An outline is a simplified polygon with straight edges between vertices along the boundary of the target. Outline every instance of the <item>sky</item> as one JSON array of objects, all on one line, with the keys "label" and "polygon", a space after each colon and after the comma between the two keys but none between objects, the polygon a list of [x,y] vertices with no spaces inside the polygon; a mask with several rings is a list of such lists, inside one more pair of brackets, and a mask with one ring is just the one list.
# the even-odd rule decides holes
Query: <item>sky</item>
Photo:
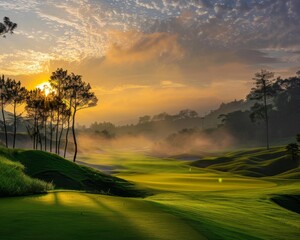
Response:
[{"label": "sky", "polygon": [[0,40],[0,73],[22,81],[28,88],[33,88],[40,83],[47,81],[52,72],[60,67],[83,76],[83,80],[90,83],[99,100],[98,106],[81,112],[77,120],[82,124],[107,121],[119,124],[136,122],[139,116],[156,114],[162,112],[175,113],[182,109],[195,109],[202,115],[215,108],[222,102],[245,98],[253,84],[252,78],[254,73],[262,69],[273,71],[278,75],[285,76],[294,75],[300,68],[300,0],[147,0],[0,0],[0,18],[6,16],[19,25],[14,34]]}]

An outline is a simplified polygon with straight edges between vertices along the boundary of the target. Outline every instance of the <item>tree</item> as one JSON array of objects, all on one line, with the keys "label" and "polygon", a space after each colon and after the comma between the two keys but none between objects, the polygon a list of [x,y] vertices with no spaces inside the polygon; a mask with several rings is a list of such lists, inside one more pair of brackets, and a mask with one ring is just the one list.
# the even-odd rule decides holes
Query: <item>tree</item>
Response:
[{"label": "tree", "polygon": [[6,86],[6,81],[4,77],[4,75],[2,75],[2,78],[0,80],[0,102],[2,115],[4,131],[5,135],[5,144],[7,148],[8,146],[8,139],[7,128],[5,112],[5,107],[9,101],[8,96],[9,98]]},{"label": "tree", "polygon": [[299,149],[298,144],[294,143],[291,143],[287,145],[286,148],[287,151],[293,161],[296,161],[298,158]]},{"label": "tree", "polygon": [[252,108],[252,113],[250,116],[252,120],[259,119],[257,120],[262,120],[265,122],[266,132],[266,146],[268,150],[269,148],[269,120],[268,109],[270,108],[270,104],[268,104],[268,99],[274,96],[275,92],[273,87],[274,77],[274,73],[266,70],[261,70],[260,72],[256,73],[254,78],[253,79],[255,82],[255,87],[251,89],[251,91],[248,97],[251,100],[257,101],[256,102]]},{"label": "tree", "polygon": [[68,81],[68,75],[67,70],[63,70],[62,68],[58,68],[55,72],[53,72],[50,78],[49,82],[54,90],[55,91],[56,103],[57,103],[56,110],[57,110],[56,117],[56,133],[55,137],[56,145],[56,151],[55,151],[58,155],[59,151],[59,132],[60,134],[59,128],[61,121],[61,117],[63,105],[64,89],[65,82]]},{"label": "tree", "polygon": [[12,22],[8,17],[4,17],[3,22],[4,23],[0,22],[0,36],[6,37],[6,35],[4,35],[8,33],[13,34],[13,31],[17,28],[17,24]]},{"label": "tree", "polygon": [[[42,151],[42,142],[40,128],[40,122],[44,121],[43,112],[46,110],[42,108],[46,107],[45,106],[45,98],[43,92],[39,89],[36,89],[29,91],[26,100],[26,104],[25,109],[27,112],[29,119],[29,126],[27,126],[28,133],[32,136],[33,140],[33,149],[37,149],[38,148],[38,144],[40,144],[40,148]],[[31,128],[30,125],[34,125]]]},{"label": "tree", "polygon": [[72,75],[68,75],[63,83],[64,99],[65,97],[66,110],[64,113],[64,117],[67,124],[65,139],[64,156],[65,157],[66,157],[67,149],[68,148],[69,136],[70,125],[72,114],[73,93],[73,91],[71,87],[70,87],[72,84],[72,76],[74,75],[70,74]]},{"label": "tree", "polygon": [[168,113],[164,112],[161,113],[156,115],[155,114],[152,118],[152,121],[163,121],[167,119],[170,115]]},{"label": "tree", "polygon": [[57,110],[56,107],[58,104],[56,102],[55,92],[50,92],[52,93],[48,94],[47,99],[49,107],[49,112],[50,118],[49,122],[50,122],[49,126],[50,132],[49,148],[50,152],[52,152],[53,140],[53,133],[54,129],[53,125],[54,119],[54,114]]},{"label": "tree", "polygon": [[72,73],[70,77],[70,82],[67,88],[65,89],[72,92],[71,98],[73,99],[71,108],[73,116],[72,117],[72,129],[73,137],[75,148],[74,153],[73,162],[75,162],[77,157],[78,147],[75,129],[75,125],[76,115],[78,111],[84,109],[98,105],[97,104],[98,100],[94,93],[94,92],[91,91],[91,86],[82,80],[82,78],[80,75],[76,75]]},{"label": "tree", "polygon": [[297,134],[296,137],[297,143],[300,144],[300,134]]},{"label": "tree", "polygon": [[28,92],[25,87],[22,87],[20,81],[17,82],[17,81],[11,79],[7,79],[6,84],[7,99],[9,103],[13,106],[13,148],[15,148],[16,139],[17,127],[17,120],[18,116],[16,110],[19,105],[23,104],[26,98]]},{"label": "tree", "polygon": [[137,124],[142,124],[149,123],[151,119],[151,116],[147,115],[144,116],[140,117],[139,118],[139,123]]},{"label": "tree", "polygon": [[64,99],[65,101],[65,96],[66,86],[70,80],[69,79],[68,71],[61,68],[59,68],[54,72],[53,72],[50,78],[49,82],[51,86],[54,90],[55,91],[56,103],[57,103],[56,110],[56,121],[55,142],[55,151],[58,155],[59,151],[59,147],[61,135],[60,136],[61,131],[59,128],[59,126],[63,127],[63,124],[61,123],[62,119],[62,111],[64,107],[65,104]]},{"label": "tree", "polygon": [[194,118],[198,117],[198,113],[196,111],[188,109],[183,109],[185,110],[181,110],[178,115],[178,119],[183,119]]}]

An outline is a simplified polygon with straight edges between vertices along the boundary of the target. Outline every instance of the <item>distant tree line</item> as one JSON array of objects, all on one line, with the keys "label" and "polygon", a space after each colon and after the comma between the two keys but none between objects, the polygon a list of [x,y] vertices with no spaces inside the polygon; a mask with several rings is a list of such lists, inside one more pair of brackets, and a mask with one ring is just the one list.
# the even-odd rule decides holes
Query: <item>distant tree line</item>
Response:
[{"label": "distant tree line", "polygon": [[[264,140],[268,149],[270,146],[270,140],[288,138],[295,135],[295,133],[300,131],[300,110],[300,70],[294,77],[284,78],[278,77],[274,79],[274,73],[264,70],[255,74],[254,80],[255,86],[250,92],[247,97],[247,101],[253,102],[250,110],[244,111],[236,111],[226,114],[220,116],[225,128],[238,139],[245,142],[250,141],[255,141],[258,139]],[[259,123],[263,123],[262,127]]]},{"label": "distant tree line", "polygon": [[80,132],[87,133],[92,133],[104,138],[109,139],[116,137],[118,135],[137,135],[151,132],[155,133],[158,128],[162,128],[168,125],[173,125],[172,129],[176,131],[185,127],[187,121],[190,121],[193,126],[201,125],[201,119],[196,111],[188,109],[184,109],[173,115],[171,115],[165,112],[154,115],[155,116],[146,115],[139,117],[137,124],[130,124],[119,126],[109,122],[96,122],[92,123],[89,127],[83,126],[79,127]]},{"label": "distant tree line", "polygon": [[[20,84],[21,82],[2,76],[0,80],[0,104],[2,115],[2,123],[5,139],[5,146],[9,148],[7,126],[8,124],[5,112],[5,108],[9,105],[13,105],[13,138],[12,147],[15,148],[17,134],[18,120],[21,115],[17,113],[17,107],[23,104],[26,112],[26,124],[27,132],[32,140],[32,148],[53,152],[60,155],[66,156],[69,140],[69,132],[72,131],[74,146],[74,153],[73,160],[75,163],[78,150],[78,147],[75,128],[77,112],[83,109],[95,106],[98,100],[92,90],[90,84],[83,81],[81,76],[73,73],[68,74],[67,70],[60,69],[53,72],[49,81],[51,87],[50,89],[46,86],[42,89],[37,88],[33,90],[28,90]],[[60,152],[63,148],[63,153]]]},{"label": "distant tree line", "polygon": [[139,120],[138,124],[143,124],[151,122],[160,121],[174,121],[191,118],[195,118],[199,117],[198,113],[194,110],[186,109],[182,110],[177,114],[173,115],[171,115],[165,112],[155,115],[151,117],[150,115],[146,115],[139,118]]}]

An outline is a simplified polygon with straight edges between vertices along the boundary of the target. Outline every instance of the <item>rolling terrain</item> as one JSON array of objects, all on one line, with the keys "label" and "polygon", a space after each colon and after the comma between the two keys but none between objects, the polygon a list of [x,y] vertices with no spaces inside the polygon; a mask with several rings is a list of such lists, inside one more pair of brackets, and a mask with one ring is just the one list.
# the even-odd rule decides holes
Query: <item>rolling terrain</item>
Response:
[{"label": "rolling terrain", "polygon": [[[18,171],[15,175],[21,176],[33,182],[37,182],[45,184],[49,183],[50,188],[59,189],[78,190],[82,191],[112,195],[138,197],[136,196],[142,197],[147,193],[136,189],[132,183],[119,178],[102,173],[92,168],[82,166],[66,160],[54,154],[41,151],[31,150],[13,150],[4,148],[0,148],[0,154],[3,164],[6,163],[7,169],[2,171],[5,173],[14,172],[18,169]],[[44,193],[48,188],[45,186],[44,188],[31,193]],[[15,176],[5,178],[8,179],[16,178]],[[24,194],[10,194],[13,195],[25,195]],[[30,190],[27,194],[31,194]]]},{"label": "rolling terrain", "polygon": [[[196,239],[235,239],[260,240],[264,239],[295,240],[300,238],[300,216],[297,212],[300,192],[300,184],[297,178],[297,167],[271,176],[250,177],[237,174],[231,165],[238,165],[235,161],[240,162],[242,157],[259,158],[264,156],[262,162],[255,167],[266,167],[282,157],[286,157],[282,148],[275,148],[268,152],[262,149],[243,150],[238,152],[217,154],[218,156],[183,161],[179,159],[153,157],[138,153],[107,150],[102,154],[87,154],[79,158],[80,163],[105,171],[135,184],[141,189],[153,194],[143,198],[128,198],[85,193],[85,192],[56,190],[44,195],[0,199],[0,205],[4,207],[0,214],[0,235],[7,239],[64,239]],[[217,170],[211,167],[195,166],[201,160],[210,161],[215,161],[223,163],[222,170]],[[17,222],[18,232],[8,227]],[[231,158],[224,162],[219,159],[223,157]]]}]

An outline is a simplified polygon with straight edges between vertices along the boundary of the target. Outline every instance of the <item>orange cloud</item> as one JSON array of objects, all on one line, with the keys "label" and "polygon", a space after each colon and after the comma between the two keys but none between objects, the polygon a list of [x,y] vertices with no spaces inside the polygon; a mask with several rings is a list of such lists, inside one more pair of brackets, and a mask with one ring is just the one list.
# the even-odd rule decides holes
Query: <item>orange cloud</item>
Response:
[{"label": "orange cloud", "polygon": [[116,32],[112,33],[111,38],[112,44],[108,48],[106,55],[106,59],[109,63],[130,64],[142,62],[147,62],[155,60],[166,61],[173,61],[181,59],[184,55],[184,51],[178,42],[178,38],[177,35],[173,34],[158,32],[147,34],[139,32],[131,31],[126,32]]}]

